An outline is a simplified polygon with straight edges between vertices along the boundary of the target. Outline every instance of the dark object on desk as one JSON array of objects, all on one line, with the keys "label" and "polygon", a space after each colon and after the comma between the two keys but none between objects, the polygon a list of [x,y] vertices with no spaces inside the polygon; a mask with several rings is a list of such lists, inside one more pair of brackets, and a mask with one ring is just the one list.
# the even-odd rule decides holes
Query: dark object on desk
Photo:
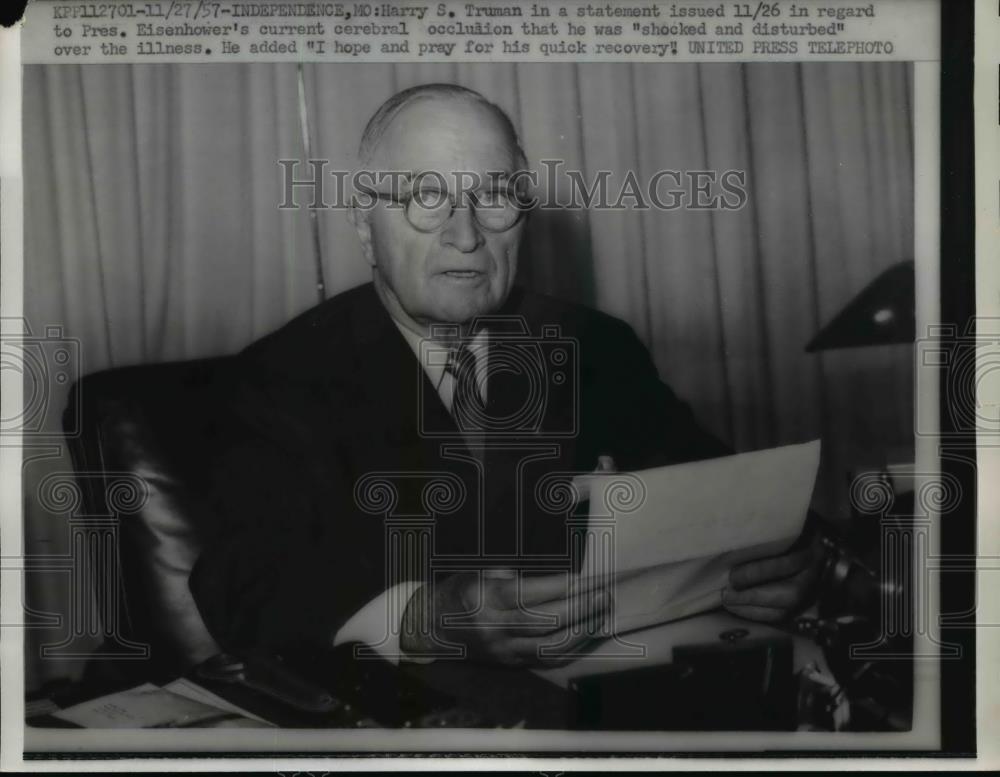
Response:
[{"label": "dark object on desk", "polygon": [[793,650],[790,638],[772,640],[722,639],[718,642],[674,648],[672,665],[643,668],[583,678],[573,682],[572,689],[578,694],[576,727],[586,729],[629,730],[794,730],[796,723],[796,686],[793,671]]},{"label": "dark object on desk", "polygon": [[[228,700],[283,727],[353,728],[358,727],[421,727],[438,724],[439,716],[461,712],[461,701],[427,686],[388,662],[377,658],[354,658],[355,643],[349,643],[332,649],[286,659],[267,655],[254,655],[244,659],[226,655],[213,658],[196,668],[192,674],[195,681]],[[472,720],[472,716],[464,715],[463,720]]]},{"label": "dark object on desk", "polygon": [[278,658],[264,655],[250,656],[244,659],[227,654],[218,654],[195,668],[194,676],[200,682],[219,682],[234,686],[242,686],[297,711],[313,714],[325,714],[334,712],[342,707],[343,703],[326,690],[306,681],[297,674],[291,671]]},{"label": "dark object on desk", "polygon": [[880,275],[849,302],[847,306],[806,345],[807,352],[850,347],[914,342],[915,336],[914,262],[905,261],[891,267]]},{"label": "dark object on desk", "polygon": [[823,539],[828,548],[827,564],[821,579],[818,618],[798,618],[799,633],[810,636],[822,647],[831,671],[850,701],[851,711],[850,729],[869,731],[905,731],[911,728],[913,696],[913,666],[915,602],[912,595],[914,554],[917,547],[913,522],[913,492],[893,495],[891,503],[880,515],[856,516],[848,533],[841,536],[830,531]]}]

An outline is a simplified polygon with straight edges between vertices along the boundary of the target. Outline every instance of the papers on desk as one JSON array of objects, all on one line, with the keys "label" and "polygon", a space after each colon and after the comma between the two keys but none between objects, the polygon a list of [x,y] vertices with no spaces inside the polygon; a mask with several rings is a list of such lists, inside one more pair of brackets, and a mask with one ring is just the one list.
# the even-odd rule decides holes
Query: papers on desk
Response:
[{"label": "papers on desk", "polygon": [[614,510],[614,491],[624,480],[614,474],[589,476],[590,514],[583,575],[593,580],[614,578],[614,629],[620,633],[676,619],[718,607],[732,567],[746,561],[777,555],[787,549],[802,532],[819,463],[820,441],[625,474],[624,479],[638,478],[644,498],[624,512]]},{"label": "papers on desk", "polygon": [[270,722],[232,703],[192,681],[182,677],[164,686],[163,689],[172,693],[192,700],[199,701],[223,711],[235,713],[242,717],[254,720],[266,726],[274,726]]},{"label": "papers on desk", "polygon": [[70,722],[85,728],[162,728],[185,727],[262,727],[272,725],[187,681],[178,681],[162,688],[150,683],[88,701],[53,713],[54,717]]}]

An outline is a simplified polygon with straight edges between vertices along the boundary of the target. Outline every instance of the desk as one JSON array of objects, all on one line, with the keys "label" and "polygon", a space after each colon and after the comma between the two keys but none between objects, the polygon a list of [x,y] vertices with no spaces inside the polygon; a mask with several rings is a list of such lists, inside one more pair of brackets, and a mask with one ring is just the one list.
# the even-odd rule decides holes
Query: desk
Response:
[{"label": "desk", "polygon": [[[241,707],[284,726],[298,728],[338,728],[375,725],[416,727],[573,729],[577,724],[573,683],[588,675],[602,675],[639,668],[665,678],[670,672],[675,648],[726,643],[721,635],[735,636],[739,643],[767,640],[791,640],[793,673],[812,662],[826,670],[822,651],[810,640],[767,625],[743,621],[720,610],[631,633],[622,638],[632,645],[641,645],[646,653],[640,657],[616,657],[613,642],[598,643],[587,655],[563,667],[543,670],[526,670],[483,666],[457,661],[439,661],[428,664],[403,664],[397,668],[382,661],[356,661],[344,650],[336,655],[340,665],[331,669],[330,676],[351,676],[350,687],[330,688],[352,708],[321,714],[302,714],[284,710],[272,700],[258,699],[246,688],[197,680],[201,685]],[[56,720],[32,720],[30,725],[61,725]],[[109,688],[83,698],[94,698],[115,689]],[[673,699],[674,706],[683,710],[683,700]],[[658,730],[653,717],[645,728]]]}]

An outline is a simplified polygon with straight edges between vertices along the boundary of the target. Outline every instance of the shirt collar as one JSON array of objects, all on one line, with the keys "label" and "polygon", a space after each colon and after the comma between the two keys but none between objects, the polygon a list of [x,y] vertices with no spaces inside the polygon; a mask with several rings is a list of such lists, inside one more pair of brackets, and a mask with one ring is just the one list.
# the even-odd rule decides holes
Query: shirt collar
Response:
[{"label": "shirt collar", "polygon": [[[444,345],[439,349],[429,349],[426,344],[431,344],[433,341],[412,330],[393,318],[393,322],[397,327],[417,358],[435,389],[439,389],[445,373],[445,366],[448,360],[443,356],[447,349]],[[487,328],[482,328],[466,343],[476,358],[476,376],[481,392],[484,388],[486,373],[488,337],[488,332]]]}]

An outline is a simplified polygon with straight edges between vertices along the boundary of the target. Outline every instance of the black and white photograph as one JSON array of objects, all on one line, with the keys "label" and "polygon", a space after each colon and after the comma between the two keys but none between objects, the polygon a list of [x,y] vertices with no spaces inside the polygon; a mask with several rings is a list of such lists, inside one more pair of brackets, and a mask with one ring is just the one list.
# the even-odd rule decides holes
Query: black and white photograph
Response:
[{"label": "black and white photograph", "polygon": [[[934,66],[880,56],[772,61],[461,61],[436,48],[423,59],[315,62],[300,40],[296,61],[224,62],[241,23],[280,37],[279,15],[229,19],[203,60],[23,65],[23,315],[5,319],[4,370],[16,349],[23,405],[2,431],[19,435],[22,544],[22,575],[23,751],[42,759],[70,751],[359,755],[934,751],[942,747],[938,661],[970,659],[941,629],[936,578],[925,571],[940,519],[968,504],[962,481],[935,466],[920,371],[948,355],[934,338],[937,214],[922,155],[939,133]],[[387,3],[310,24],[375,25],[383,36],[406,24],[479,41],[508,29],[537,48],[562,20],[524,4],[462,6],[439,22],[434,5]],[[658,4],[666,18],[642,19],[643,4],[590,6],[564,2],[590,24],[677,24],[678,4]],[[79,18],[63,45],[148,45],[120,27],[82,39]],[[739,21],[739,4],[686,4],[691,24]],[[839,21],[810,3],[811,15],[781,17],[786,38]],[[195,21],[174,22],[166,12],[156,40],[193,46]]]}]

